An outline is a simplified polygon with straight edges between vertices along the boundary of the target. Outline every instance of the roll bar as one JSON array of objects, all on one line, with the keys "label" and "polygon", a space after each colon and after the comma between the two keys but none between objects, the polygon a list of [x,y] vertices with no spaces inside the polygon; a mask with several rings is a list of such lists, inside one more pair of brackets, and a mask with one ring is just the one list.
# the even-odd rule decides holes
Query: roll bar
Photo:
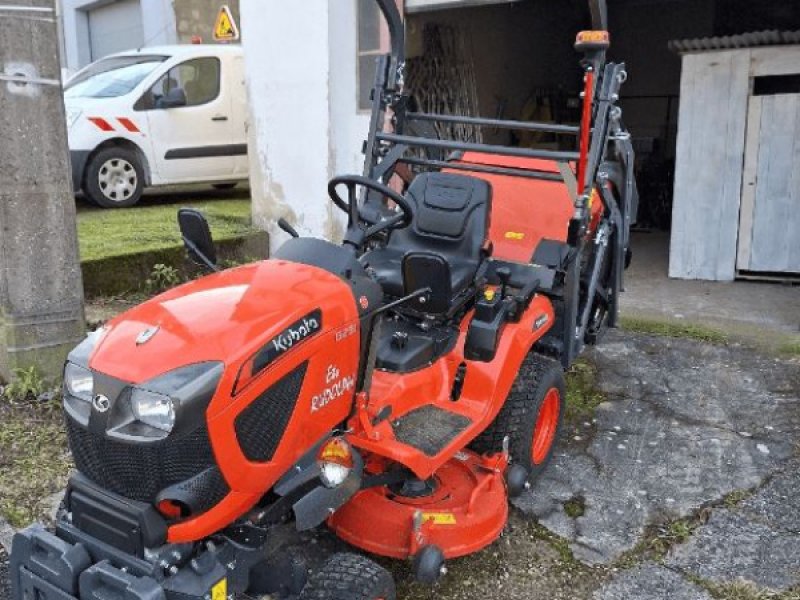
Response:
[{"label": "roll bar", "polygon": [[405,60],[405,32],[403,20],[397,5],[396,0],[376,0],[382,13],[388,25],[391,47],[391,63],[389,66],[389,88],[395,88],[402,78],[401,73]]},{"label": "roll bar", "polygon": [[595,30],[608,30],[608,17],[606,0],[589,0],[589,2],[592,20],[592,28]]}]

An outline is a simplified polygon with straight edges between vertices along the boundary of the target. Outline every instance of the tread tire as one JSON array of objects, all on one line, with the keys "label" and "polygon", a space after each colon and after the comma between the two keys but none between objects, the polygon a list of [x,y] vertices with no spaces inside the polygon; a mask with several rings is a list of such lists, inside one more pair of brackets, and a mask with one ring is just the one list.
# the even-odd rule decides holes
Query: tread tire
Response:
[{"label": "tread tire", "polygon": [[[521,464],[529,470],[529,482],[533,483],[544,470],[552,457],[553,450],[560,436],[563,425],[565,402],[566,397],[564,375],[559,362],[532,352],[525,358],[507,399],[496,419],[469,445],[472,450],[482,454],[502,452],[504,438],[509,435],[509,450],[513,464]],[[548,390],[554,387],[558,390],[561,402],[554,441],[545,459],[539,464],[534,464],[532,458],[533,433],[542,403]]]},{"label": "tread tire", "polygon": [[395,584],[390,573],[385,569],[366,557],[350,553],[336,553],[328,560],[323,567],[311,575],[307,584],[300,595],[300,600],[396,600]]}]

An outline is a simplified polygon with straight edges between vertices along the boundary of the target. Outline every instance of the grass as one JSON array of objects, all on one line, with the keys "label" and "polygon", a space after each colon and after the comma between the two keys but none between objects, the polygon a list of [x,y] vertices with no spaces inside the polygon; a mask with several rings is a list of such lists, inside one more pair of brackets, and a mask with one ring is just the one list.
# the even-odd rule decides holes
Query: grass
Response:
[{"label": "grass", "polygon": [[689,573],[684,573],[685,578],[706,590],[715,600],[800,600],[800,587],[780,592],[760,588],[749,582],[743,580],[725,583],[719,583],[710,581]]},{"label": "grass", "polygon": [[631,317],[621,317],[621,326],[625,331],[668,337],[692,339],[708,343],[723,345],[729,343],[729,336],[717,330],[700,325],[685,323],[677,323],[673,321],[663,321]]},{"label": "grass", "polygon": [[72,463],[68,450],[60,402],[56,399],[42,403],[36,402],[13,404],[5,397],[0,397],[0,513],[13,527],[22,527],[41,517],[46,509],[45,500],[51,495],[64,489]]},{"label": "grass", "polygon": [[[130,209],[98,210],[80,211],[77,216],[80,251],[82,262],[141,252],[168,249],[181,244],[176,218],[177,208],[174,204],[140,206]],[[230,239],[254,231],[251,225],[251,202],[247,199],[229,199],[219,200],[205,199],[199,202],[187,203],[192,207],[201,210],[208,218],[214,238],[218,240]]]},{"label": "grass", "polygon": [[800,339],[796,339],[785,343],[780,346],[779,351],[781,355],[792,357],[800,357]]},{"label": "grass", "polygon": [[573,425],[583,420],[591,419],[598,405],[606,400],[605,395],[596,388],[597,370],[592,363],[582,358],[575,361],[566,374],[566,403],[565,418],[567,423]]}]

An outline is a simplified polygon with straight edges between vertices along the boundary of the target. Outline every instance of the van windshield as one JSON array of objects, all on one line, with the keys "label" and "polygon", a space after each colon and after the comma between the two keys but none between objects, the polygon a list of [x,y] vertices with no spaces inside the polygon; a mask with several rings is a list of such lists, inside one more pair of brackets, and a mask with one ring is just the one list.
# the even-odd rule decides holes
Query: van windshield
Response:
[{"label": "van windshield", "polygon": [[144,55],[113,57],[98,61],[76,75],[65,87],[65,98],[109,98],[122,96],[130,92],[160,64],[166,60],[168,56]]}]

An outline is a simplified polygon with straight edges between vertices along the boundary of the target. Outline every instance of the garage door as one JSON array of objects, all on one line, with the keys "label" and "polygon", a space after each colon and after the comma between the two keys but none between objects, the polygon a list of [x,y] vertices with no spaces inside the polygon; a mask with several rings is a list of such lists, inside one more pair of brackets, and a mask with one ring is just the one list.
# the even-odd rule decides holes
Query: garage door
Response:
[{"label": "garage door", "polygon": [[479,6],[497,4],[506,4],[519,1],[521,0],[406,0],[405,9],[406,13],[411,13],[450,8],[459,8],[469,6]]},{"label": "garage door", "polygon": [[113,53],[138,48],[144,44],[144,39],[142,21],[142,14],[139,0],[120,0],[88,11],[88,17],[91,57],[93,61]]}]

